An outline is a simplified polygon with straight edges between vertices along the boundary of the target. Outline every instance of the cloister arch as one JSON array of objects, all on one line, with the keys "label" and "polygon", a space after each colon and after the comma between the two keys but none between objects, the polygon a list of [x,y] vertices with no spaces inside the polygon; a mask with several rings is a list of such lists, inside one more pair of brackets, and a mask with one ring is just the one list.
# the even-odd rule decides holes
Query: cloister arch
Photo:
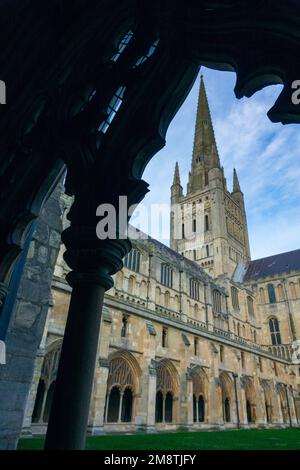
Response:
[{"label": "cloister arch", "polygon": [[264,408],[266,421],[268,423],[272,423],[273,419],[273,409],[272,390],[272,386],[273,386],[271,382],[267,380],[262,379],[261,378],[260,383],[263,393]]},{"label": "cloister arch", "polygon": [[284,384],[277,384],[276,386],[276,390],[278,395],[280,406],[280,410],[282,418],[282,422],[285,424],[289,424],[289,415],[287,399],[286,390]]},{"label": "cloister arch", "polygon": [[219,378],[220,382],[221,398],[223,414],[223,420],[225,423],[229,423],[233,421],[234,411],[234,387],[233,382],[231,378],[227,372],[221,372]]},{"label": "cloister arch", "polygon": [[62,339],[58,339],[49,344],[46,350],[46,353],[44,358],[36,395],[32,416],[32,423],[47,423],[49,418],[55,384],[58,367],[62,344]]},{"label": "cloister arch", "polygon": [[242,376],[240,382],[241,382],[241,386],[244,392],[245,404],[245,413],[247,420],[248,424],[252,424],[256,422],[256,418],[257,414],[256,409],[257,395],[256,397],[255,389],[252,378],[247,376]]},{"label": "cloister arch", "polygon": [[193,391],[193,422],[196,423],[200,422],[201,423],[207,422],[208,410],[209,404],[208,397],[209,399],[208,390],[208,378],[206,373],[204,369],[200,366],[196,366],[192,368],[191,372]]},{"label": "cloister arch", "polygon": [[104,414],[106,423],[116,423],[127,422],[129,423],[134,421],[135,413],[136,398],[139,393],[141,372],[140,367],[135,357],[130,353],[126,351],[118,351],[109,356],[109,372],[107,382],[107,389],[105,403],[105,409]]},{"label": "cloister arch", "polygon": [[[26,16],[21,4],[16,9],[4,32],[4,42],[8,45],[3,73],[12,90],[13,104],[6,107],[2,121],[2,155],[3,181],[15,183],[3,184],[3,204],[0,265],[1,299],[5,296],[13,263],[22,248],[30,224],[40,211],[47,192],[51,190],[59,171],[58,161],[68,164],[69,174],[68,188],[75,196],[71,226],[64,236],[67,247],[66,258],[74,272],[69,281],[83,272],[89,272],[89,278],[74,284],[72,297],[93,291],[92,280],[101,271],[102,284],[99,303],[93,306],[99,313],[105,290],[113,285],[108,273],[113,273],[121,267],[121,260],[130,248],[129,244],[120,243],[118,256],[115,244],[99,243],[88,233],[94,233],[95,207],[102,201],[113,202],[118,194],[128,194],[132,203],[139,202],[147,190],[147,185],[141,179],[144,168],[155,152],[164,145],[166,131],[170,122],[189,90],[201,63],[222,70],[237,71],[236,97],[249,96],[270,83],[284,83],[284,88],[268,115],[274,122],[299,122],[299,109],[291,100],[291,85],[300,75],[296,58],[299,54],[299,15],[293,0],[275,2],[270,16],[268,2],[221,1],[206,1],[189,5],[189,15],[182,14],[182,2],[142,3],[136,12],[127,2],[118,2],[103,12],[103,2],[92,2],[88,10],[82,2],[77,2],[70,11],[66,10],[62,27],[57,26],[57,4],[50,2],[44,13],[32,0]],[[76,302],[71,302],[61,369],[61,379],[56,387],[52,420],[48,429],[47,446],[64,445],[63,435],[58,432],[64,425],[61,410],[74,408],[71,391],[79,388],[79,376],[67,374],[74,356],[71,351],[76,347],[79,358],[86,354],[89,365],[96,360],[96,347],[91,347],[98,335],[99,327],[92,307],[84,313],[93,323],[91,331],[85,336],[76,330],[81,311]],[[99,109],[107,109],[115,89],[126,82],[127,86],[123,108],[104,137],[97,135]],[[69,429],[83,430],[80,440],[66,434],[65,445],[83,445],[88,414],[87,410],[81,417],[70,417]],[[130,52],[117,63],[118,43],[128,28],[135,24],[135,35]],[[161,40],[156,52],[136,75],[132,70],[159,35]],[[15,57],[22,56],[23,47],[30,51],[26,59],[26,69],[21,71]],[[89,401],[92,379],[87,381],[82,393],[83,400]],[[24,31],[25,47],[22,41],[10,41],[11,36],[20,30]],[[31,72],[38,64],[40,73],[31,81]],[[49,32],[43,41],[35,41],[45,31]],[[118,172],[109,172],[112,160]],[[20,74],[27,85],[23,88],[19,82]],[[90,289],[82,288],[82,282],[91,284]],[[45,70],[51,79],[45,82]],[[38,25],[33,35],[32,24]],[[85,372],[91,379],[93,371]],[[51,53],[45,54],[46,45]],[[99,149],[103,140],[106,145]]]},{"label": "cloister arch", "polygon": [[175,365],[168,359],[162,359],[156,363],[156,375],[157,379],[156,384],[156,396],[155,419],[156,423],[177,423],[179,416],[179,377]]}]

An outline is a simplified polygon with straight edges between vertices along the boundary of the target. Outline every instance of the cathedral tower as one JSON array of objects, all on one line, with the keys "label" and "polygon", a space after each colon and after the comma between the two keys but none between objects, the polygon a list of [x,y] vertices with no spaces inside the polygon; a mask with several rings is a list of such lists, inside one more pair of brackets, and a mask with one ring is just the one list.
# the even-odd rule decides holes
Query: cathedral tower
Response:
[{"label": "cathedral tower", "polygon": [[201,78],[197,110],[192,161],[188,180],[186,196],[184,195],[180,180],[178,163],[176,163],[174,178],[171,190],[171,228],[170,239],[171,247],[188,258],[195,260],[210,274],[215,277],[226,273],[231,276],[238,262],[250,260],[249,242],[243,193],[240,188],[236,170],[234,170],[233,181],[233,192],[228,191],[223,168],[221,167],[203,76]]}]

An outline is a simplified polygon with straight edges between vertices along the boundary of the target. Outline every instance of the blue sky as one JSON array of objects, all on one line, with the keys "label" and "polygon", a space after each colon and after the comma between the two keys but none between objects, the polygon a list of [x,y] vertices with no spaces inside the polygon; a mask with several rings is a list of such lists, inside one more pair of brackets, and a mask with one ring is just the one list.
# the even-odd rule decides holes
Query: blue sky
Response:
[{"label": "blue sky", "polygon": [[[228,72],[218,72],[202,67],[221,163],[224,167],[229,191],[232,187],[232,168],[236,168],[245,198],[252,259],[300,248],[300,137],[299,126],[277,124],[271,123],[266,114],[272,106],[281,90],[281,86],[268,87],[249,98],[237,100],[234,94],[235,74]],[[179,162],[181,181],[185,193],[188,174],[191,162],[196,110],[200,77],[199,76],[192,90],[170,125],[167,133],[166,146],[156,154],[146,168],[143,177],[149,184],[150,191],[143,200],[143,204],[149,210],[151,204],[169,204],[171,183],[173,178],[175,162]],[[168,232],[158,236],[157,226],[148,227],[145,222],[137,225],[143,230],[160,239],[163,243],[168,244]],[[133,216],[132,223],[136,225]]]}]

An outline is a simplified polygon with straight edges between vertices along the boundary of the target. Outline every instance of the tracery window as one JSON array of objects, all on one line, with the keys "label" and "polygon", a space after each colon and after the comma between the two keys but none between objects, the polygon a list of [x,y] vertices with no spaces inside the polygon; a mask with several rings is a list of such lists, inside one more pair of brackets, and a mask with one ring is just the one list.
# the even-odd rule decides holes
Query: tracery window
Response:
[{"label": "tracery window", "polygon": [[126,360],[122,357],[116,357],[110,361],[108,378],[107,383],[107,390],[105,412],[105,422],[131,422],[132,420],[133,405],[135,388],[135,377],[132,368]]},{"label": "tracery window", "polygon": [[269,301],[271,303],[276,303],[276,295],[275,290],[273,284],[268,284],[267,289],[268,287],[268,291]]},{"label": "tracery window", "polygon": [[247,301],[248,313],[251,318],[254,318],[255,317],[254,310],[254,305],[252,297],[248,296],[247,297]]},{"label": "tracery window", "polygon": [[133,68],[137,67],[141,65],[153,55],[159,43],[159,38],[153,42],[149,48],[148,52],[144,55],[142,56],[138,59],[133,67]]},{"label": "tracery window", "polygon": [[221,295],[219,291],[215,289],[214,291],[213,289],[213,308],[216,313],[221,313],[222,311]]},{"label": "tracery window", "polygon": [[100,131],[105,134],[111,123],[115,117],[123,101],[123,97],[125,92],[126,87],[124,86],[120,86],[116,91],[113,96],[107,107],[106,114],[107,115],[105,119],[100,125],[98,129]]},{"label": "tracery window", "polygon": [[130,29],[124,36],[121,40],[118,45],[118,51],[112,56],[110,60],[114,62],[118,62],[117,61],[129,43],[133,37],[133,33]]},{"label": "tracery window", "polygon": [[136,250],[137,249],[132,249],[124,258],[124,263],[125,267],[133,271],[138,272],[140,271],[140,266],[141,256],[140,251]]},{"label": "tracery window", "polygon": [[161,283],[166,286],[170,288],[172,288],[173,284],[173,268],[170,266],[166,264],[161,264]]},{"label": "tracery window", "polygon": [[269,327],[271,338],[272,345],[276,345],[281,344],[281,337],[278,319],[274,317],[269,320]]},{"label": "tracery window", "polygon": [[174,392],[174,388],[173,379],[169,370],[164,363],[162,363],[157,365],[156,369],[157,377],[156,407],[156,412],[155,414],[156,422],[173,422],[173,412]]},{"label": "tracery window", "polygon": [[236,310],[240,309],[239,308],[239,304],[238,291],[236,287],[232,286],[231,289],[231,293],[232,307]]},{"label": "tracery window", "polygon": [[55,343],[49,346],[49,352],[47,352],[44,358],[42,369],[37,391],[32,417],[32,422],[37,423],[47,423],[49,417],[53,396],[56,378],[59,363],[62,341],[55,341]]},{"label": "tracery window", "polygon": [[191,278],[190,281],[190,297],[198,301],[200,300],[200,283],[198,280]]}]

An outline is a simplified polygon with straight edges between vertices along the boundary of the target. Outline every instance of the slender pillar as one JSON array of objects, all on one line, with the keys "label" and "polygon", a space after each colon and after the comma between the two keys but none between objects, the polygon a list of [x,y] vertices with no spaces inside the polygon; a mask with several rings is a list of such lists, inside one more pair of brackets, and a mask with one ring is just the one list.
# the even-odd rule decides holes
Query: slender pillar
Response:
[{"label": "slender pillar", "polygon": [[67,280],[73,289],[69,309],[57,378],[46,438],[45,449],[83,449],[85,445],[85,440],[94,375],[103,300],[105,291],[113,286],[111,275],[122,268],[122,259],[131,247],[129,240],[100,240],[96,238],[95,228],[72,226],[63,232],[63,240],[67,248],[64,256],[68,264],[74,270],[67,275]]},{"label": "slender pillar", "polygon": [[285,384],[285,390],[287,405],[288,414],[289,418],[290,427],[292,427],[292,422],[290,406],[288,392],[288,386],[289,385]]},{"label": "slender pillar", "polygon": [[240,418],[239,413],[238,398],[237,383],[237,379],[238,375],[233,373],[232,375],[234,380],[234,384],[235,398],[236,407],[237,423],[237,428],[240,428]]},{"label": "slender pillar", "polygon": [[122,422],[121,421],[122,415],[123,399],[124,393],[122,390],[120,393],[119,407],[118,414],[118,423]]},{"label": "slender pillar", "polygon": [[41,409],[39,419],[38,421],[40,424],[44,422],[43,418],[45,409],[46,402],[49,388],[48,386],[46,387],[45,388]]},{"label": "slender pillar", "polygon": [[110,390],[107,394],[106,399],[105,414],[104,423],[107,423],[108,414],[109,406],[110,394]]},{"label": "slender pillar", "polygon": [[162,411],[162,423],[165,423],[165,400],[166,398],[164,394],[163,396]]}]

